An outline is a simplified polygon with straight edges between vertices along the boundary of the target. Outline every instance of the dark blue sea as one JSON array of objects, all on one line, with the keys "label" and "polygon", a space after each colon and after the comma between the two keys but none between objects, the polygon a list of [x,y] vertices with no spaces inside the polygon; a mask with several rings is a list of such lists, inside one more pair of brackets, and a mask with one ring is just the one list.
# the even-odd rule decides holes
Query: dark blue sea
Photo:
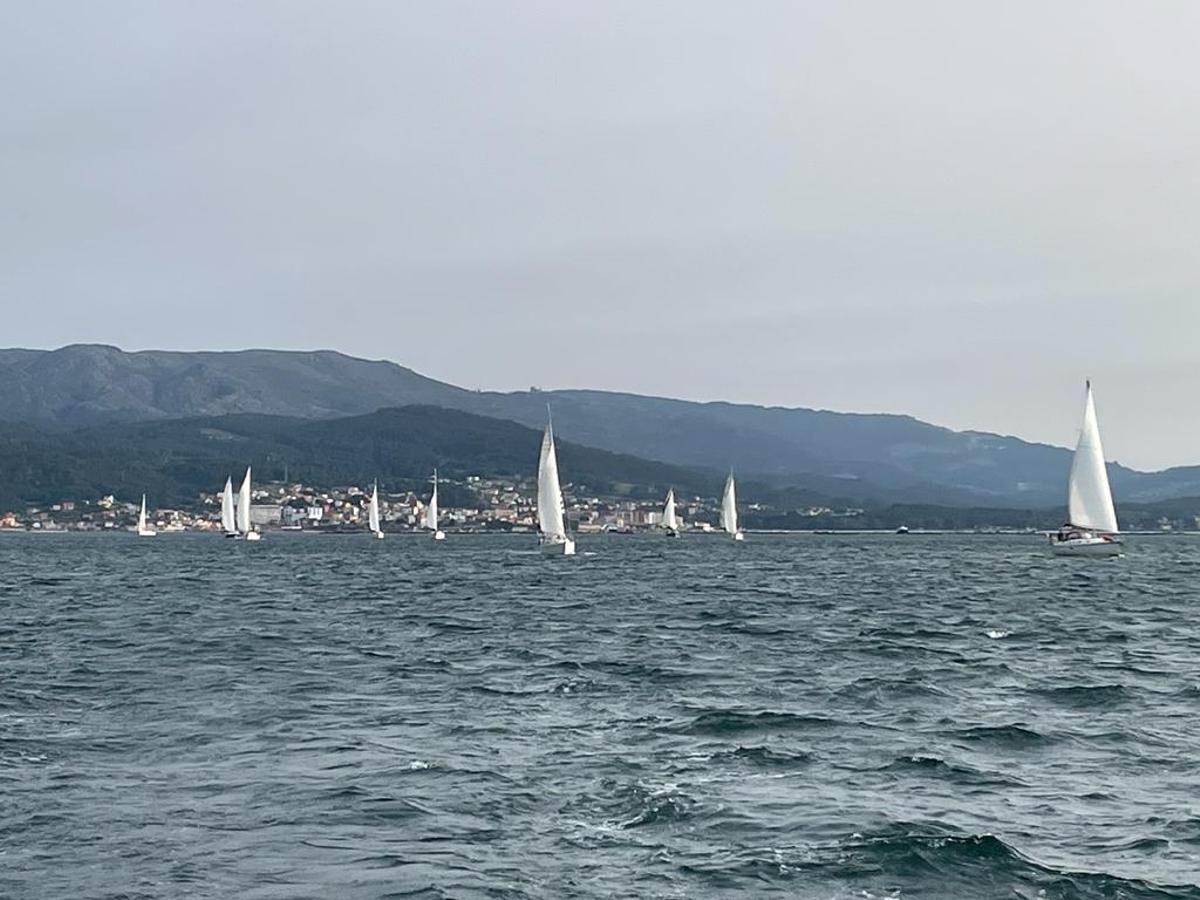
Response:
[{"label": "dark blue sea", "polygon": [[578,558],[542,559],[529,536],[422,538],[271,534],[256,546],[203,535],[0,535],[0,896],[7,898],[710,898],[780,896],[827,898],[1200,898],[1200,537],[1134,537],[1127,557],[1103,562],[1051,558],[1037,537],[750,535],[743,546],[718,537],[581,537]]}]

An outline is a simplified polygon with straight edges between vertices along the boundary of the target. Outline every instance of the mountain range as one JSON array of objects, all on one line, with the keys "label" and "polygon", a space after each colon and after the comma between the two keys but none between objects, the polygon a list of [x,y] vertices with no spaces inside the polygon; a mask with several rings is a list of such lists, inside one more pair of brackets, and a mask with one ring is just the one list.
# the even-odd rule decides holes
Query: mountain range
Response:
[{"label": "mountain range", "polygon": [[[712,475],[734,467],[741,476],[782,488],[865,504],[900,503],[1029,508],[1062,504],[1070,450],[986,432],[958,432],[900,415],[859,414],[717,402],[705,403],[593,390],[472,391],[432,379],[392,362],[363,360],[333,351],[129,352],[103,345],[73,345],[54,350],[0,349],[0,421],[60,432],[125,424],[250,414],[316,421],[364,415],[389,407],[439,407],[541,429],[551,406],[557,432],[568,443]],[[1110,463],[1110,475],[1117,500],[1143,503],[1200,495],[1200,467],[1181,467],[1148,474]]]}]

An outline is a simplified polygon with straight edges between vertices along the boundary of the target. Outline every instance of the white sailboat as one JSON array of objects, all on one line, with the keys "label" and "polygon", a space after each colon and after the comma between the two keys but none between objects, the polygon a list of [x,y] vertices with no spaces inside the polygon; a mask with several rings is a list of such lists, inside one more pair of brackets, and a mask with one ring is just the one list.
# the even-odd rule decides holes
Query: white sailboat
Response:
[{"label": "white sailboat", "polygon": [[147,512],[146,495],[143,493],[137,527],[137,534],[142,537],[156,536],[156,530],[149,526],[148,521]]},{"label": "white sailboat", "polygon": [[679,532],[679,525],[676,513],[675,500],[673,488],[669,490],[665,501],[663,515],[663,527],[668,537],[677,537]]},{"label": "white sailboat", "polygon": [[369,502],[368,521],[369,529],[375,538],[381,540],[385,537],[381,529],[380,511],[377,482],[373,487],[373,491]]},{"label": "white sailboat", "polygon": [[250,517],[251,495],[251,469],[248,465],[237,499],[236,514],[236,522],[237,530],[245,541],[257,541],[261,539],[261,534],[253,528]]},{"label": "white sailboat", "polygon": [[433,488],[430,500],[425,512],[424,526],[431,531],[434,540],[445,540],[445,533],[439,529],[438,524],[439,511],[438,502],[438,479],[437,470],[435,469],[433,475]]},{"label": "white sailboat", "polygon": [[222,495],[221,520],[224,533],[227,538],[237,538],[238,532],[235,517],[235,505],[231,479],[228,476]]},{"label": "white sailboat", "polygon": [[1104,459],[1090,380],[1087,384],[1083,421],[1068,480],[1068,523],[1050,538],[1053,552],[1059,555],[1094,556],[1119,556],[1123,550]]},{"label": "white sailboat", "polygon": [[744,541],[744,535],[738,526],[734,477],[731,469],[725,484],[722,500],[721,513],[721,524],[723,529],[733,536],[734,541]]},{"label": "white sailboat", "polygon": [[559,479],[556,455],[551,423],[548,421],[541,446],[538,471],[537,511],[539,528],[539,540],[543,553],[567,556],[575,554],[575,541],[567,535],[565,527],[564,506]]}]

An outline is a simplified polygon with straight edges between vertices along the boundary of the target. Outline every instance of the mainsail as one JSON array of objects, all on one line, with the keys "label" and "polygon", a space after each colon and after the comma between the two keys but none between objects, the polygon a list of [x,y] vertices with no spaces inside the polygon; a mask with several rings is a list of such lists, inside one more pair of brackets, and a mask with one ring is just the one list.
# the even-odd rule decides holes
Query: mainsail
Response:
[{"label": "mainsail", "polygon": [[221,519],[223,530],[228,534],[235,534],[237,530],[235,519],[235,509],[231,478],[228,477],[222,495]]},{"label": "mainsail", "polygon": [[247,535],[251,530],[250,514],[251,498],[251,470],[248,466],[237,498],[236,519],[237,531]]},{"label": "mainsail", "polygon": [[426,508],[424,524],[427,529],[436,532],[438,529],[438,502],[437,471],[435,468],[433,476],[433,488],[430,500]]},{"label": "mainsail", "polygon": [[721,527],[730,534],[736,534],[738,530],[735,487],[733,474],[731,470],[725,484],[722,501],[721,512]]},{"label": "mainsail", "polygon": [[663,527],[667,529],[676,530],[678,526],[675,507],[675,499],[673,489],[670,489],[666,498],[663,515]]},{"label": "mainsail", "polygon": [[368,522],[370,531],[377,534],[381,531],[380,524],[380,516],[378,492],[377,484],[375,484],[369,503]]},{"label": "mainsail", "polygon": [[137,527],[139,532],[143,532],[147,530],[147,516],[146,495],[143,493]]},{"label": "mainsail", "polygon": [[539,458],[537,508],[539,528],[542,534],[554,538],[566,538],[563,501],[559,479],[552,427],[549,423],[544,434]]},{"label": "mainsail", "polygon": [[1069,524],[1078,528],[1115,534],[1119,530],[1109,485],[1091,386],[1088,381],[1083,419],[1077,445],[1071,467],[1068,484],[1068,510]]}]

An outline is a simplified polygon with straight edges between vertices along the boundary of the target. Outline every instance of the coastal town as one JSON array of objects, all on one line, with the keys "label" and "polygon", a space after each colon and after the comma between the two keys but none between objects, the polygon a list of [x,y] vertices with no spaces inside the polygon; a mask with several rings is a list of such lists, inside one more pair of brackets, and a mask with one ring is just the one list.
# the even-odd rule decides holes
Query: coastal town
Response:
[{"label": "coastal town", "polygon": [[[251,492],[250,519],[258,529],[334,533],[366,529],[371,484],[322,488],[296,482],[258,485]],[[470,476],[460,479],[438,479],[442,495],[439,512],[441,527],[449,531],[466,532],[537,531],[535,480]],[[128,530],[136,524],[142,498],[106,497],[65,499],[51,504],[0,511],[0,530],[83,531]],[[566,517],[573,532],[629,532],[651,530],[662,526],[662,499],[623,499],[593,495],[583,486],[564,485]],[[221,531],[220,490],[199,495],[192,504],[175,508],[161,507],[148,497],[148,521],[158,532]],[[382,530],[389,532],[421,531],[429,495],[427,491],[387,491],[381,485],[379,495]],[[707,532],[717,527],[719,504],[717,497],[677,497],[682,528]],[[837,515],[853,518],[862,510],[833,510],[814,506],[809,515]],[[746,512],[759,511],[758,504],[747,504]]]}]

